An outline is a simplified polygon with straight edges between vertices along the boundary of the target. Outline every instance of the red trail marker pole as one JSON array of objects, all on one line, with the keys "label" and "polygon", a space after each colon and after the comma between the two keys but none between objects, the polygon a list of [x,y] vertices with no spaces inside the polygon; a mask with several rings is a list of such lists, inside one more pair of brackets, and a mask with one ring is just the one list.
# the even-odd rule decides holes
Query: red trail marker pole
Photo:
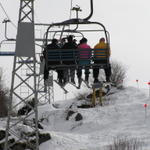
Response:
[{"label": "red trail marker pole", "polygon": [[147,116],[147,110],[148,104],[144,104],[145,112],[145,120]]},{"label": "red trail marker pole", "polygon": [[148,82],[149,90],[149,99],[150,97],[150,82]]}]

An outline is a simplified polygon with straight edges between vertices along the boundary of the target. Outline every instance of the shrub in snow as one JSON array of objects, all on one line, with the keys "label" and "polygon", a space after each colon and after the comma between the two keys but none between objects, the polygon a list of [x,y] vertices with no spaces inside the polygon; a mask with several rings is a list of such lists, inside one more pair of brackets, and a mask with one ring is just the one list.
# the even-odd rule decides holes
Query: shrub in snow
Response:
[{"label": "shrub in snow", "polygon": [[17,114],[18,116],[23,115],[27,115],[32,109],[33,107],[34,109],[35,104],[34,97],[32,100],[28,101],[26,105],[19,109]]},{"label": "shrub in snow", "polygon": [[82,109],[89,108],[93,108],[92,104],[82,104],[76,107],[80,108],[84,108]]},{"label": "shrub in snow", "polygon": [[[21,150],[30,149],[32,150],[33,148],[32,144],[35,144],[36,140],[34,137],[35,137],[35,133],[33,132],[29,132],[27,133],[26,134],[26,138],[28,138],[28,142],[27,143],[22,141],[22,142],[15,141],[15,140],[14,138],[10,139],[9,139],[8,143],[12,144],[11,145],[10,149],[13,150]],[[39,145],[51,139],[51,137],[49,133],[39,133]],[[0,150],[3,150],[4,148],[4,142],[0,143]]]},{"label": "shrub in snow", "polygon": [[51,139],[51,137],[49,133],[41,133],[43,134],[39,134],[39,144],[43,143]]},{"label": "shrub in snow", "polygon": [[141,150],[142,148],[143,143],[137,139],[135,138],[129,139],[125,137],[123,138],[118,138],[114,139],[114,143],[111,145],[109,145],[107,150]]},{"label": "shrub in snow", "polygon": [[67,115],[66,120],[70,120],[69,119],[75,112],[71,110],[70,109],[67,113]]},{"label": "shrub in snow", "polygon": [[[0,150],[4,150],[4,144],[6,143],[3,142],[1,143],[0,144]],[[16,141],[15,140],[14,138],[11,139],[10,140],[9,138],[8,143],[12,144]],[[19,150],[21,150],[20,148]]]},{"label": "shrub in snow", "polygon": [[79,121],[83,119],[82,115],[80,113],[76,113],[78,114],[75,116],[75,121]]},{"label": "shrub in snow", "polygon": [[0,130],[0,141],[4,139],[5,137],[5,131],[4,130]]},{"label": "shrub in snow", "polygon": [[[38,120],[38,128],[41,129],[45,129],[43,127],[39,122]],[[35,123],[35,118],[33,118],[33,123],[35,128],[36,121]]]},{"label": "shrub in snow", "polygon": [[89,93],[89,90],[88,92],[80,93],[77,94],[76,97],[77,100],[82,100],[86,99],[86,98]]},{"label": "shrub in snow", "polygon": [[113,84],[115,86],[119,88],[121,88],[123,86],[123,82],[126,77],[126,69],[121,63],[116,61],[112,61],[111,64],[111,72],[112,72],[110,80]]},{"label": "shrub in snow", "polygon": [[79,113],[72,110],[68,110],[66,120],[73,119],[76,121],[79,121],[83,119],[82,115]]},{"label": "shrub in snow", "polygon": [[[111,74],[110,81],[112,84],[114,86],[118,88],[122,88],[123,86],[123,81],[125,80],[126,76],[126,69],[124,65],[119,62],[115,61],[111,61]],[[101,81],[105,81],[105,75],[104,70],[100,70],[99,76],[99,80]]]}]

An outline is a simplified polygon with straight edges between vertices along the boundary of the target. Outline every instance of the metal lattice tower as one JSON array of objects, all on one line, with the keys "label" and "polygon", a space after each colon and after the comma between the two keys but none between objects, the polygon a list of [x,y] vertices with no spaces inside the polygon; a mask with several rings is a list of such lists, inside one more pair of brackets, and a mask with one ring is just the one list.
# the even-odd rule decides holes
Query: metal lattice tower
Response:
[{"label": "metal lattice tower", "polygon": [[[14,60],[12,76],[11,88],[10,95],[10,100],[8,116],[6,131],[5,150],[10,150],[12,146],[13,146],[19,142],[25,141],[32,149],[39,150],[39,145],[38,118],[38,111],[37,107],[38,103],[37,97],[36,76],[36,67],[37,63],[35,53],[35,45],[34,24],[34,0],[20,0],[20,6],[19,15],[18,28],[16,42],[16,46]],[[19,131],[17,133],[18,129],[22,130],[23,122],[25,122],[28,120],[35,120],[32,122],[34,122],[30,127],[30,131],[33,131],[35,134],[35,142],[31,142],[24,134],[23,136],[23,131],[21,135]],[[17,110],[20,106],[26,104],[32,111],[23,116],[20,116],[16,118],[12,116],[13,112]],[[24,96],[19,93],[19,90],[21,86],[22,86],[28,89],[28,92],[24,92]],[[10,134],[14,137],[16,142],[12,144],[9,140],[9,134]],[[27,69],[28,73],[24,76],[20,74],[21,70],[23,70],[23,69]],[[32,100],[34,104],[34,106],[29,104],[27,100]]]},{"label": "metal lattice tower", "polygon": [[53,71],[51,71],[49,72],[49,76],[46,84],[45,85],[44,78],[44,69],[45,61],[43,58],[43,62],[42,60],[39,64],[40,65],[38,77],[37,81],[37,85],[38,99],[38,104],[41,105],[49,103],[49,104],[54,101],[54,94],[53,79]]}]

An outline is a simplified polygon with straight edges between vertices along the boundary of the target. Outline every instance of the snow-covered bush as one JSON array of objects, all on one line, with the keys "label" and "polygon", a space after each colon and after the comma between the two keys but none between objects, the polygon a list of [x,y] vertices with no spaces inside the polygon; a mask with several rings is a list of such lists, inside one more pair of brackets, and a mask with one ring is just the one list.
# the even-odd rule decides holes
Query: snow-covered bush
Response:
[{"label": "snow-covered bush", "polygon": [[76,96],[77,101],[78,100],[82,100],[86,99],[86,98],[89,93],[89,91],[81,93],[77,93]]}]

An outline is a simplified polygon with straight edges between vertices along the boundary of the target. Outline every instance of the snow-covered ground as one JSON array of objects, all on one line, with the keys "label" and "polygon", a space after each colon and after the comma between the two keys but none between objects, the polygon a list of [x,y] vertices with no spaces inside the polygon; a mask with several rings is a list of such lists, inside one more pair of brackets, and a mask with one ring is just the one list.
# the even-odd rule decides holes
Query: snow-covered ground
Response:
[{"label": "snow-covered ground", "polygon": [[[99,150],[103,150],[107,149],[107,146],[113,144],[115,139],[119,137],[120,138],[134,139],[134,138],[143,143],[142,150],[150,150],[150,99],[147,94],[143,91],[139,89],[132,87],[127,87],[123,90],[118,90],[113,94],[109,95],[106,99],[107,99],[107,103],[103,106],[98,105],[94,108],[85,109],[81,108],[77,108],[74,106],[82,101],[76,99],[61,101],[56,101],[58,108],[53,108],[47,105],[39,107],[39,118],[43,117],[46,118],[43,122],[44,130],[49,132],[53,138],[51,140],[44,143],[40,145],[40,150]],[[72,103],[74,104],[73,110],[77,112],[82,114],[83,120],[79,121],[75,121],[73,116],[68,120],[66,121],[67,111]],[[144,104],[148,104],[148,107],[144,108]]]},{"label": "snow-covered ground", "polygon": [[[40,132],[50,133],[52,139],[40,145],[40,150],[117,150],[115,149],[109,149],[108,146],[113,145],[116,139],[121,139],[130,141],[134,138],[136,143],[139,143],[142,148],[138,150],[150,150],[150,99],[148,91],[133,87],[127,87],[121,90],[113,88],[109,95],[103,99],[103,106],[98,105],[92,108],[77,108],[77,106],[84,102],[89,100],[82,100],[72,99],[57,101],[55,102],[55,108],[50,105],[44,105],[39,107],[39,119],[43,118],[41,125],[45,128]],[[66,120],[67,114],[70,109],[71,104],[72,105],[71,109],[75,112],[68,120]],[[82,114],[83,119],[79,121],[75,121],[75,117],[78,113]],[[1,119],[0,127],[3,128],[5,127],[5,123],[3,119]],[[145,109],[144,104],[149,104]],[[132,150],[136,150],[138,149],[130,149]],[[129,148],[125,150],[130,150]]]}]

